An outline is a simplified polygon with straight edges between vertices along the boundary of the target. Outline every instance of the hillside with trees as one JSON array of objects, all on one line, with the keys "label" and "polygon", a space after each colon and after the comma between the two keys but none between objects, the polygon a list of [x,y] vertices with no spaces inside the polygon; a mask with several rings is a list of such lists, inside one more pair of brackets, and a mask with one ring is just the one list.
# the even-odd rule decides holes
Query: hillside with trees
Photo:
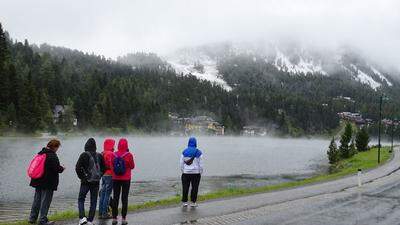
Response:
[{"label": "hillside with trees", "polygon": [[[24,132],[47,131],[56,129],[69,132],[74,126],[65,118],[76,116],[78,123],[76,129],[80,130],[114,128],[124,131],[139,129],[146,132],[162,132],[168,130],[168,112],[175,112],[184,115],[189,115],[204,111],[213,114],[217,117],[228,114],[231,100],[230,95],[219,87],[215,87],[209,82],[201,81],[192,76],[178,77],[173,71],[163,68],[133,68],[99,56],[86,54],[79,51],[46,45],[32,46],[26,40],[24,43],[11,40],[2,28],[0,35],[0,72],[1,76],[0,85],[1,94],[0,99],[0,126],[2,131],[13,129]],[[54,127],[53,110],[56,105],[65,105],[69,107],[67,115]],[[213,99],[208,102],[204,99]]]},{"label": "hillside with trees", "polygon": [[[185,117],[200,115],[211,116],[224,125],[228,133],[240,133],[243,126],[255,124],[271,128],[278,134],[295,136],[326,133],[338,127],[340,122],[336,112],[359,110],[370,118],[377,120],[379,92],[375,92],[365,86],[347,80],[339,74],[327,77],[315,76],[293,76],[242,56],[227,58],[218,63],[219,70],[226,82],[233,88],[229,91],[209,81],[202,80],[194,76],[177,74],[172,68],[155,54],[139,53],[120,57],[118,61],[76,50],[44,44],[38,46],[29,44],[27,40],[20,42],[12,39],[0,25],[0,133],[15,131],[30,133],[42,131],[103,130],[114,130],[128,132],[166,132],[170,130],[169,115],[173,113]],[[387,94],[393,101],[384,108],[385,115],[396,115],[399,111],[398,87],[393,87],[387,90]],[[65,106],[62,117],[54,119],[54,110],[56,106]],[[356,100],[354,104],[334,99],[338,96],[350,96]]]}]

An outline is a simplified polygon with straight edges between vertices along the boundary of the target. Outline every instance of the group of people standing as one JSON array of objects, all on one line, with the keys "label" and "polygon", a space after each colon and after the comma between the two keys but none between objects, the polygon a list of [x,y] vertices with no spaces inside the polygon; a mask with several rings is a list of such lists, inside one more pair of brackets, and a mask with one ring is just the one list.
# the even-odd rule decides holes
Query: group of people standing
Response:
[{"label": "group of people standing", "polygon": [[[112,225],[118,225],[118,209],[120,198],[122,203],[121,214],[122,218],[121,225],[128,225],[126,218],[128,207],[128,199],[132,175],[132,171],[135,167],[134,155],[129,151],[127,139],[121,138],[118,143],[116,152],[114,149],[116,143],[114,139],[105,139],[102,153],[97,152],[97,148],[95,139],[89,138],[84,147],[84,152],[80,155],[75,167],[76,173],[81,182],[78,199],[79,221],[79,225],[92,225],[96,211],[98,196],[100,196],[99,202],[98,219],[112,219]],[[38,177],[31,178],[30,186],[35,187],[35,194],[29,219],[29,223],[43,225],[53,225],[54,222],[48,220],[47,216],[51,203],[54,191],[58,189],[59,176],[66,168],[60,164],[57,154],[57,152],[61,144],[59,140],[53,139],[39,152],[37,156],[45,154],[43,174]],[[188,194],[191,185],[190,207],[197,207],[197,196],[201,175],[203,171],[202,153],[197,147],[197,141],[193,136],[188,141],[188,146],[182,153],[180,160],[180,167],[182,174],[181,178],[182,184],[182,207],[188,207]],[[86,218],[85,209],[85,199],[90,192],[90,206],[88,215]],[[108,213],[109,205],[111,205],[112,216]],[[112,203],[110,201],[112,193]]]},{"label": "group of people standing", "polygon": [[[131,180],[131,172],[135,167],[133,155],[129,151],[128,142],[125,138],[119,139],[117,151],[114,152],[115,139],[106,139],[104,142],[104,148],[102,154],[96,152],[96,141],[91,137],[85,144],[85,150],[80,156],[76,164],[76,172],[81,182],[78,200],[78,207],[79,211],[80,225],[86,224],[90,225],[93,221],[95,216],[97,201],[99,193],[100,181],[101,179],[102,186],[99,204],[99,219],[113,219],[113,224],[117,224],[118,208],[120,196],[121,197],[122,207],[121,213],[122,215],[122,225],[127,225],[126,217],[128,205],[128,199]],[[88,217],[85,216],[84,204],[86,197],[90,191],[90,207]],[[113,192],[113,197],[112,218],[108,213],[108,209],[111,192]]]}]

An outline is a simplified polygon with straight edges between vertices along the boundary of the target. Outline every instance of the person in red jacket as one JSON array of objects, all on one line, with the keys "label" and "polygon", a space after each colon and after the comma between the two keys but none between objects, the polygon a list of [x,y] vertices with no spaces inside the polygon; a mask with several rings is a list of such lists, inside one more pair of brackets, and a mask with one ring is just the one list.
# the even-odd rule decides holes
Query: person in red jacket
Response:
[{"label": "person in red jacket", "polygon": [[134,157],[129,151],[128,146],[128,142],[125,138],[119,139],[118,147],[118,151],[113,153],[112,160],[112,171],[113,189],[113,193],[114,207],[112,207],[112,215],[113,219],[112,224],[115,225],[119,222],[117,221],[118,211],[118,207],[120,196],[121,194],[122,210],[121,212],[122,216],[122,225],[127,225],[126,217],[128,205],[128,199],[131,180],[131,170],[135,168]]},{"label": "person in red jacket", "polygon": [[102,154],[105,166],[105,172],[102,178],[102,182],[101,187],[99,205],[99,219],[109,219],[112,217],[108,214],[107,210],[109,205],[110,196],[112,191],[113,186],[112,185],[112,160],[114,149],[115,144],[115,140],[113,139],[105,139],[103,146],[103,150]]}]

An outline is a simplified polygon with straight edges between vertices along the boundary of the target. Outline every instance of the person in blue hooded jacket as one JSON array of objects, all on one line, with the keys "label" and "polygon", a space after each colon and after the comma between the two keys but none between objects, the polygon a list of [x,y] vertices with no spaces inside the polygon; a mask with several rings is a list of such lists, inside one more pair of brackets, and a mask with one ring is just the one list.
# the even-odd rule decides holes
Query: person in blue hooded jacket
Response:
[{"label": "person in blue hooded jacket", "polygon": [[183,207],[188,207],[188,193],[191,185],[191,207],[197,207],[197,202],[198,188],[200,183],[201,175],[203,171],[203,166],[202,162],[203,155],[201,151],[197,147],[197,142],[196,138],[192,137],[188,141],[188,146],[182,153],[180,160],[180,166],[182,173],[181,179],[182,181],[182,201]]}]

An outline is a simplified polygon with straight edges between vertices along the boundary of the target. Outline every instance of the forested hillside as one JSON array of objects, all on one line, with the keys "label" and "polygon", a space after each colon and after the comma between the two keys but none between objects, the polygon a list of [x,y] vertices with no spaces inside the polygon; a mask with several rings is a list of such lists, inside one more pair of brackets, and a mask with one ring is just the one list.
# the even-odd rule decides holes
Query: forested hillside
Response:
[{"label": "forested hillside", "polygon": [[[367,118],[378,119],[378,102],[380,91],[375,91],[366,85],[354,82],[340,73],[327,77],[315,75],[295,77],[246,56],[228,57],[218,63],[219,72],[232,90],[228,90],[209,81],[200,80],[194,76],[177,74],[169,65],[154,54],[140,53],[119,58],[119,62],[103,57],[65,48],[46,45],[37,46],[12,40],[0,25],[0,132],[17,131],[30,133],[39,131],[106,130],[153,132],[167,132],[170,128],[168,113],[174,113],[184,117],[208,114],[224,125],[228,132],[239,133],[243,126],[255,124],[271,128],[282,134],[296,135],[325,133],[339,126],[338,111],[361,111]],[[388,116],[399,115],[399,88],[395,86],[385,88],[385,93],[391,98],[391,103],[385,105],[384,114]],[[65,113],[58,122],[54,124],[53,111],[56,105],[67,105]],[[336,98],[340,96],[350,96],[356,102],[348,102]],[[78,120],[77,127],[72,126],[74,117]]]},{"label": "forested hillside", "polygon": [[[161,68],[144,68],[134,69],[130,66],[120,64],[99,56],[85,54],[78,51],[44,45],[32,48],[26,40],[24,43],[12,41],[1,29],[0,50],[0,72],[1,76],[0,85],[1,94],[0,99],[1,130],[14,129],[26,132],[57,129],[65,131],[72,129],[72,116],[76,115],[78,122],[78,129],[89,129],[118,128],[122,130],[135,129],[146,131],[164,131],[168,129],[168,112],[175,112],[188,115],[203,111],[222,118],[222,115],[229,115],[230,95],[220,88],[214,86],[209,82],[201,81],[191,76],[179,77],[172,71]],[[67,105],[71,106],[62,121],[55,127],[53,123],[52,112],[55,105]]]},{"label": "forested hillside", "polygon": [[[379,98],[381,94],[389,97],[389,101],[383,103],[383,117],[390,118],[399,118],[399,101],[398,97],[400,93],[398,86],[386,86],[378,90],[374,90],[369,86],[356,81],[343,71],[339,71],[329,76],[325,76],[318,74],[312,74],[297,76],[279,70],[275,67],[260,60],[254,61],[252,56],[242,56],[229,57],[219,62],[218,70],[229,85],[235,87],[233,92],[237,93],[243,105],[253,105],[252,110],[246,110],[248,115],[258,116],[262,118],[267,118],[280,124],[280,129],[286,133],[317,133],[333,129],[339,125],[338,112],[348,111],[361,113],[365,117],[378,122],[379,114]],[[246,115],[240,118],[250,119]],[[372,128],[370,132],[375,132]]]}]

